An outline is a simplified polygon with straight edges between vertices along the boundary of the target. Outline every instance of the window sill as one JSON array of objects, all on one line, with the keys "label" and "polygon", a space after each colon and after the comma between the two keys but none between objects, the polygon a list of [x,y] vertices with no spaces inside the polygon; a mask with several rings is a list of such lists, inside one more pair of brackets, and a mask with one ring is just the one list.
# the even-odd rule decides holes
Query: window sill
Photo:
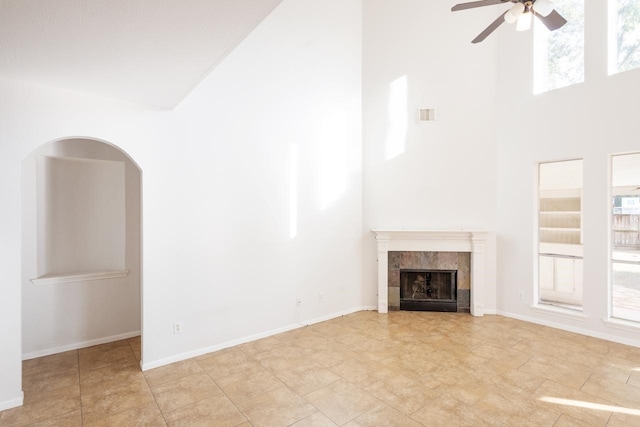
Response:
[{"label": "window sill", "polygon": [[36,286],[40,286],[58,284],[86,281],[100,280],[127,277],[129,273],[129,270],[106,270],[104,271],[76,272],[57,274],[49,274],[31,279],[32,283]]},{"label": "window sill", "polygon": [[634,332],[640,332],[640,323],[627,320],[620,319],[614,318],[602,319],[604,324],[608,327],[629,331]]},{"label": "window sill", "polygon": [[581,310],[555,306],[548,304],[534,304],[530,306],[532,310],[540,313],[553,315],[570,319],[575,320],[586,321],[588,318]]}]

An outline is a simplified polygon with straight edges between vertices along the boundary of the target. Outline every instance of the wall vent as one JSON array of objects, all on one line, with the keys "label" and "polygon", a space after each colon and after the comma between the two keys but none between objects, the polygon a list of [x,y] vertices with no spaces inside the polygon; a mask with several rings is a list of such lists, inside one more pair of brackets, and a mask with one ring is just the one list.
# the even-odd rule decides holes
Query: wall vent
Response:
[{"label": "wall vent", "polygon": [[434,121],[435,119],[435,109],[433,108],[419,108],[418,111],[418,120],[419,122],[423,122]]}]

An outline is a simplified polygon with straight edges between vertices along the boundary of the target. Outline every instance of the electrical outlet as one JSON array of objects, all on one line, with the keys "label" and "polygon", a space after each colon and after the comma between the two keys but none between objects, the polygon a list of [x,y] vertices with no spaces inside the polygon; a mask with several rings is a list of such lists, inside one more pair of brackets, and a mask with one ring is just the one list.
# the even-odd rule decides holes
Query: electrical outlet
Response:
[{"label": "electrical outlet", "polygon": [[523,292],[519,292],[518,297],[519,295],[519,300],[522,301],[524,301],[524,294]]},{"label": "electrical outlet", "polygon": [[182,333],[183,329],[183,327],[182,322],[174,322],[173,327],[173,332],[174,334],[178,334]]},{"label": "electrical outlet", "polygon": [[301,298],[296,298],[296,305],[299,306],[303,303],[302,302]]},{"label": "electrical outlet", "polygon": [[318,296],[318,300],[321,302],[325,301],[324,300],[324,293],[320,293]]}]

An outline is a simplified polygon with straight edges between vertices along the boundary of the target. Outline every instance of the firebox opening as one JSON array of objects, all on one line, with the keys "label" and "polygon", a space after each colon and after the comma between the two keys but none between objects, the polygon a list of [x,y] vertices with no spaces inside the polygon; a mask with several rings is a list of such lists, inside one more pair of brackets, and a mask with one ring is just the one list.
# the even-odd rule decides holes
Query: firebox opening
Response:
[{"label": "firebox opening", "polygon": [[457,312],[457,270],[404,270],[400,269],[400,310],[426,311]]}]

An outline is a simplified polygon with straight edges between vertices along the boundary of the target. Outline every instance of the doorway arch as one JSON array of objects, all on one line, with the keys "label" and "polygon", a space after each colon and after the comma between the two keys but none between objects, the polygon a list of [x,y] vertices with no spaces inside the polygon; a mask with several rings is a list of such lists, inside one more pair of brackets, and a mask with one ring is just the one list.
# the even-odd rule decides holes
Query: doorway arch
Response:
[{"label": "doorway arch", "polygon": [[[136,162],[124,151],[112,143],[91,137],[71,137],[57,139],[43,144],[22,161],[22,354],[23,360],[119,340],[141,335],[142,327],[142,171]],[[137,359],[142,360],[142,348]]]}]

